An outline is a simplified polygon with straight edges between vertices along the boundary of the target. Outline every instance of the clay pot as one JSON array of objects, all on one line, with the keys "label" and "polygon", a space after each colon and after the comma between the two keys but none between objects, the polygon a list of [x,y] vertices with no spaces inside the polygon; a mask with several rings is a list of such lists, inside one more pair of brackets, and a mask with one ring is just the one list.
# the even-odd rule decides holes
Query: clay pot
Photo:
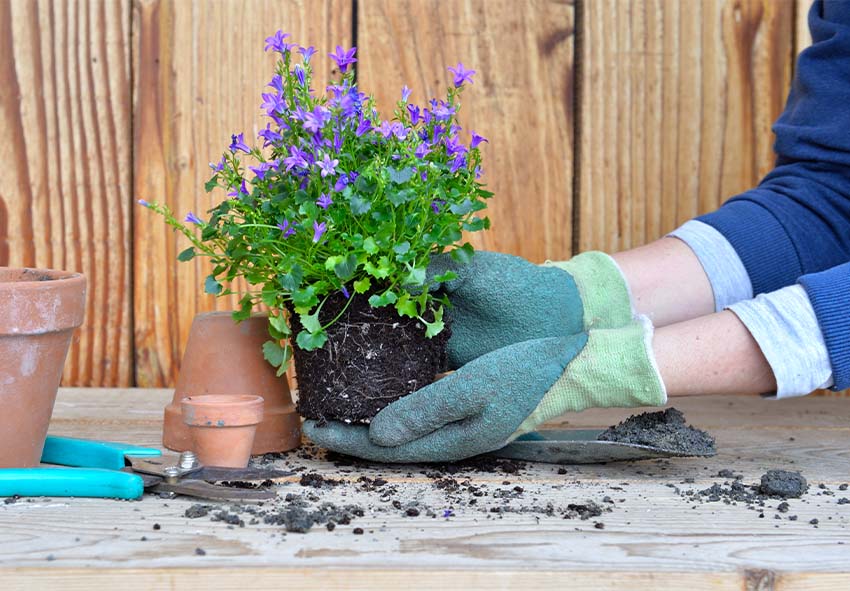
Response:
[{"label": "clay pot", "polygon": [[35,466],[39,464],[50,419],[65,360],[74,330],[82,324],[85,311],[86,280],[83,275],[66,271],[0,268],[0,405],[0,468]]},{"label": "clay pot", "polygon": [[257,427],[263,419],[264,400],[261,396],[243,395],[203,395],[184,398],[181,403],[183,421],[190,429],[192,448],[202,465],[240,468],[246,467],[249,461]]},{"label": "clay pot", "polygon": [[176,451],[188,451],[191,446],[189,430],[182,418],[180,402],[183,398],[209,394],[256,395],[265,399],[263,422],[258,427],[252,451],[253,455],[291,450],[301,444],[301,421],[294,408],[286,378],[275,376],[276,370],[263,359],[262,346],[268,339],[268,320],[266,314],[257,314],[238,324],[233,321],[230,312],[210,312],[197,315],[193,322],[172,401],[165,410],[163,437],[163,446]]}]

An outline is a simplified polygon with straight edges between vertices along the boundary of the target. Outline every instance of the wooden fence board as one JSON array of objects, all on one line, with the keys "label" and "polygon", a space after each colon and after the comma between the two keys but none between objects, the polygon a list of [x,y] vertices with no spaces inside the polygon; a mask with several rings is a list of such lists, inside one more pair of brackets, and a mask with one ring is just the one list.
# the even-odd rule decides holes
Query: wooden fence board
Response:
[{"label": "wooden fence board", "polygon": [[[295,42],[314,46],[322,53],[314,58],[316,64],[328,65],[325,55],[336,44],[349,45],[352,37],[351,1],[337,0],[318,2],[267,0],[260,2],[244,0],[227,2],[139,0],[134,21],[138,64],[135,79],[135,196],[167,203],[176,213],[203,212],[223,196],[218,192],[204,194],[203,185],[210,175],[208,162],[217,160],[230,142],[230,133],[245,131],[246,140],[266,125],[259,107],[261,93],[273,74],[273,58],[263,54],[264,39],[279,28],[291,33]],[[232,302],[203,294],[203,281],[209,267],[201,261],[178,265],[175,255],[189,244],[181,237],[175,236],[158,217],[140,209],[135,216],[135,331],[137,384],[147,386],[172,384],[192,319],[197,312],[232,307]]]},{"label": "wooden fence board", "polygon": [[620,250],[656,239],[697,214],[714,209],[727,198],[754,185],[773,165],[771,124],[782,110],[790,82],[795,4],[789,0],[707,0],[688,2],[673,0],[596,0],[582,3],[579,84],[579,171],[579,244],[582,249]]},{"label": "wooden fence board", "polygon": [[130,99],[130,1],[96,0],[52,1],[0,0],[0,125],[5,139],[0,145],[0,266],[36,266],[81,271],[89,278],[85,324],[75,336],[63,377],[65,385],[128,385],[132,378],[130,243],[131,104]]},{"label": "wooden fence board", "polygon": [[404,83],[412,89],[411,102],[423,102],[431,97],[445,96],[445,87],[452,82],[446,68],[461,62],[477,71],[472,85],[465,90],[461,115],[462,135],[472,128],[490,141],[482,147],[484,181],[495,194],[487,210],[493,229],[471,237],[475,247],[514,253],[540,263],[547,258],[567,259],[572,247],[573,73],[574,6],[570,1],[542,0],[523,2],[521,10],[515,0],[467,0],[447,2],[436,0],[361,0],[358,4],[359,79],[364,90],[374,94],[381,113],[389,119]]}]

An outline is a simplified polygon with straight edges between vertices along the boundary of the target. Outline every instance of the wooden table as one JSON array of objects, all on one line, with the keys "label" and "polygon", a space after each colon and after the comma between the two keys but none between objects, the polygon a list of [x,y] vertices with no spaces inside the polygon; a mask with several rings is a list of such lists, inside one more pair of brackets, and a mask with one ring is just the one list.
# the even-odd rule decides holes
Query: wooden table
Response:
[{"label": "wooden table", "polygon": [[[323,499],[371,504],[364,517],[330,532],[319,525],[306,534],[284,533],[281,526],[260,524],[243,528],[184,516],[185,509],[198,501],[147,496],[141,502],[83,499],[40,499],[0,505],[0,589],[165,589],[217,587],[230,589],[437,588],[485,588],[635,589],[648,587],[702,589],[850,589],[850,504],[838,504],[841,483],[850,482],[850,400],[820,397],[779,402],[729,397],[676,400],[690,421],[717,436],[719,452],[715,459],[569,467],[560,475],[557,466],[533,464],[519,474],[479,473],[454,476],[486,487],[489,492],[521,486],[523,491],[513,505],[552,503],[557,506],[611,495],[613,511],[587,521],[520,513],[489,514],[481,508],[452,505],[452,517],[407,517],[374,494],[361,493],[355,482],[360,475],[380,475],[400,490],[437,508],[448,502],[421,467],[341,468],[323,459],[290,459],[306,469],[353,483],[321,492]],[[171,394],[168,390],[65,389],[60,392],[51,426],[52,434],[116,440],[151,446],[159,444],[161,411]],[[800,469],[813,486],[803,499],[790,501],[790,512],[774,519],[776,501],[768,502],[763,517],[741,505],[690,502],[677,491],[705,488],[724,479],[716,475],[724,467],[743,474],[745,483],[755,482],[767,468]],[[631,414],[622,410],[594,410],[569,417],[569,427],[603,427]],[[280,494],[309,492],[292,476],[281,483]],[[353,527],[364,528],[364,535],[352,535]]]}]

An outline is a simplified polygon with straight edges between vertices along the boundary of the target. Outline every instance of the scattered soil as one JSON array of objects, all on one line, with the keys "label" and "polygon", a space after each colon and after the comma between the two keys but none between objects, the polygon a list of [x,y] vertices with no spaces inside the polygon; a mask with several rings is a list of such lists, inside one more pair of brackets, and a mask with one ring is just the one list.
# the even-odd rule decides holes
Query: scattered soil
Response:
[{"label": "scattered soil", "polygon": [[615,426],[608,428],[597,437],[597,440],[619,442],[651,446],[682,455],[714,455],[716,451],[714,438],[704,431],[685,424],[684,415],[674,407],[662,411],[645,413],[632,416]]},{"label": "scattered soil", "polygon": [[790,498],[798,498],[804,494],[808,489],[808,485],[806,479],[802,476],[800,472],[795,472],[783,470],[770,470],[761,477],[761,483],[759,489],[761,493],[769,497]]},{"label": "scattered soil", "polygon": [[[368,294],[354,294],[342,317],[327,329],[328,340],[320,350],[304,351],[295,346],[294,355],[296,373],[299,379],[299,395],[297,410],[303,417],[320,421],[339,420],[349,423],[366,423],[391,402],[433,382],[436,375],[446,368],[445,347],[450,334],[448,327],[432,339],[425,338],[425,326],[416,318],[399,317],[392,306],[374,309],[368,303]],[[340,314],[348,302],[342,294],[334,294],[325,303],[319,315],[320,322],[324,325]],[[297,335],[302,329],[298,315],[290,314],[292,331]]]}]

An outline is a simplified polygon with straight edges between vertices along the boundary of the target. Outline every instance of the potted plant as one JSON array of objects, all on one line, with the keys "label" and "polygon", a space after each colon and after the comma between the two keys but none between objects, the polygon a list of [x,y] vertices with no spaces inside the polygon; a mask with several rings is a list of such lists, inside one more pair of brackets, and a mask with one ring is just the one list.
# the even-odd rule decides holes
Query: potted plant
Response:
[{"label": "potted plant", "polygon": [[445,100],[432,99],[423,105],[411,102],[411,90],[404,86],[391,119],[380,119],[372,98],[360,91],[355,80],[356,47],[331,53],[340,75],[322,94],[312,90],[314,49],[287,42],[289,35],[279,32],[266,39],[266,50],[278,54],[275,72],[262,99],[262,107],[271,121],[258,133],[262,146],[249,146],[242,133],[233,135],[229,148],[213,168],[205,190],[224,189],[226,196],[202,218],[191,212],[181,222],[162,204],[141,201],[189,239],[192,245],[177,256],[181,262],[201,256],[210,258],[213,272],[205,279],[205,292],[221,296],[231,294],[234,279],[242,278],[248,286],[233,317],[245,320],[259,304],[268,307],[270,339],[262,345],[265,359],[283,374],[293,353],[299,385],[298,411],[307,418],[365,422],[394,400],[430,383],[441,368],[448,333],[443,314],[448,302],[438,287],[456,277],[452,272],[430,277],[426,271],[431,255],[446,251],[463,264],[474,252],[470,243],[460,244],[463,231],[474,232],[489,228],[489,219],[478,215],[491,195],[478,180],[481,174],[479,144],[486,140],[473,131],[465,144],[457,120],[461,94],[475,72],[459,64],[448,69],[453,75]]}]

